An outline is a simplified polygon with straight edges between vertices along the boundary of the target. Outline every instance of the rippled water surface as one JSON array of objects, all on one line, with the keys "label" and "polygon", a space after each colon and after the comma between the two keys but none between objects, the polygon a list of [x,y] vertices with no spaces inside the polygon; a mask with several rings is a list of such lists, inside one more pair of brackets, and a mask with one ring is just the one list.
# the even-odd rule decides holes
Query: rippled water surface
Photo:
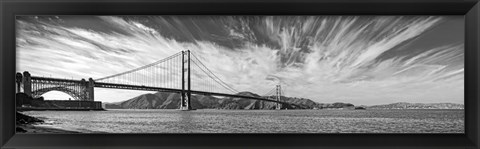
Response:
[{"label": "rippled water surface", "polygon": [[119,110],[97,111],[33,111],[23,112],[26,114],[44,119],[46,123],[41,125],[51,127],[84,132],[131,133],[464,133],[464,110],[375,110],[282,110],[278,111],[274,110],[200,110],[190,111],[168,110]]}]

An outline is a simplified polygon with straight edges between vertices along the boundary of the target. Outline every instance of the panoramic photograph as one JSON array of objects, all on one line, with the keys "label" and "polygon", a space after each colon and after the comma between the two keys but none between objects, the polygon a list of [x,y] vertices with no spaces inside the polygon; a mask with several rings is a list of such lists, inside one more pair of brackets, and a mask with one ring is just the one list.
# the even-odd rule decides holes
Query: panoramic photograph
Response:
[{"label": "panoramic photograph", "polygon": [[394,133],[448,133],[465,134],[464,87],[464,16],[239,16],[190,15],[174,16],[58,16],[48,15],[44,16],[16,16],[16,133],[36,134],[65,133],[268,133]]}]

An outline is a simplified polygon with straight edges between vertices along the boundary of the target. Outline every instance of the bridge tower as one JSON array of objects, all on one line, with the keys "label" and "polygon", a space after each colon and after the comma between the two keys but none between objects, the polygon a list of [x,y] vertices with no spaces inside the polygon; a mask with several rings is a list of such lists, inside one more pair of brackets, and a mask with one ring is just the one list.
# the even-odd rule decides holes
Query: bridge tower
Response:
[{"label": "bridge tower", "polygon": [[94,101],[94,90],[95,84],[93,79],[91,78],[89,78],[89,81],[87,87],[87,98],[88,96],[87,100],[90,101]]},{"label": "bridge tower", "polygon": [[23,74],[23,83],[24,93],[29,96],[32,96],[32,82],[30,73],[28,71],[24,71]]},{"label": "bridge tower", "polygon": [[89,82],[86,82],[86,81],[83,77],[80,82],[81,89],[80,90],[81,93],[80,94],[81,98],[80,96],[81,99],[85,99],[85,100],[89,98],[88,93],[88,89],[87,89],[89,85]]},{"label": "bridge tower", "polygon": [[[180,110],[192,110],[190,99],[191,99],[191,84],[190,67],[191,69],[190,60],[190,50],[186,50],[188,51],[182,51],[182,82],[181,101]],[[185,72],[187,72],[187,90],[185,90]],[[185,63],[187,63],[187,69],[185,69]]]},{"label": "bridge tower", "polygon": [[16,75],[16,82],[17,88],[16,89],[16,93],[20,93],[21,92],[21,88],[23,77],[23,75],[21,73],[17,72]]},{"label": "bridge tower", "polygon": [[[281,85],[276,85],[276,100],[279,101],[280,101],[281,97]],[[279,110],[282,108],[282,104],[281,103],[277,103],[276,109]]]},{"label": "bridge tower", "polygon": [[187,94],[188,100],[187,98],[188,109],[192,109],[191,104],[191,100],[190,102],[191,96],[191,74],[190,76],[191,72],[190,74],[191,67],[190,62],[191,62],[190,55],[190,50],[187,50],[188,58],[188,77],[187,75],[188,79],[188,87]]}]

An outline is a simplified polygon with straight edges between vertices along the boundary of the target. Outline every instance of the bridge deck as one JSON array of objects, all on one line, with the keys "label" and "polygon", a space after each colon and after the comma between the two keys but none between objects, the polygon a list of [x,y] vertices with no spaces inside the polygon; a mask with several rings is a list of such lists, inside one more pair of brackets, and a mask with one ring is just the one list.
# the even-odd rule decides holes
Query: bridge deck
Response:
[{"label": "bridge deck", "polygon": [[31,79],[34,80],[41,80],[50,81],[65,82],[79,83],[83,82],[80,80],[64,79],[55,78],[41,77],[31,76]]}]

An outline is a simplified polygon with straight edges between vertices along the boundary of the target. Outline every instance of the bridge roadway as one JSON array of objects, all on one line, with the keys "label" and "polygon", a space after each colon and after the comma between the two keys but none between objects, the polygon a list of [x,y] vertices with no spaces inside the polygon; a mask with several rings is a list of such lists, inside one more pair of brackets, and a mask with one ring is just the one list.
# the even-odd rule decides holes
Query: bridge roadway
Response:
[{"label": "bridge roadway", "polygon": [[[158,87],[154,87],[139,85],[138,85],[116,84],[112,83],[95,82],[94,87],[106,88],[119,89],[140,90],[145,91],[154,91],[175,92],[179,92],[183,91],[181,89],[165,88]],[[247,96],[230,94],[220,93],[208,92],[191,90],[190,92],[193,94],[209,95],[214,96],[221,96],[225,97],[242,98],[251,99],[278,103],[295,106],[295,107],[299,107],[305,109],[305,107],[299,105],[286,102],[273,100],[260,97]],[[78,80],[64,79],[55,78],[39,77],[35,77],[33,76],[30,78],[38,80],[54,81],[58,81],[74,83],[81,83],[83,82]],[[183,90],[186,91],[188,90]]]},{"label": "bridge roadway", "polygon": [[79,80],[65,79],[55,78],[43,77],[31,76],[31,79],[34,80],[41,80],[48,81],[63,82],[76,83],[80,83],[83,81]]}]

